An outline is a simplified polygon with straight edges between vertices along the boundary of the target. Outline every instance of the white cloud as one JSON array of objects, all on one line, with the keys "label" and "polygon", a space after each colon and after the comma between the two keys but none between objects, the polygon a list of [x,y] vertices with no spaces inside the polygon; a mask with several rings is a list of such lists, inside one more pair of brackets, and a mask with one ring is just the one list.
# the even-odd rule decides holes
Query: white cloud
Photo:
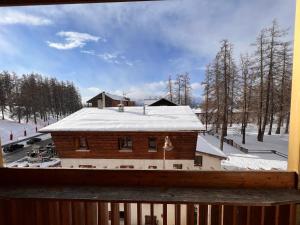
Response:
[{"label": "white cloud", "polygon": [[93,50],[82,50],[79,52],[90,55],[95,55],[95,51]]},{"label": "white cloud", "polygon": [[100,39],[103,40],[105,40],[101,38],[87,33],[83,33],[68,31],[60,31],[62,32],[58,32],[57,35],[65,39],[64,43],[54,42],[47,41],[49,47],[55,48],[61,50],[67,50],[77,48],[81,48],[86,45],[87,42],[96,42]]},{"label": "white cloud", "polygon": [[197,91],[202,90],[202,84],[199,82],[194,82],[196,83],[192,83],[191,86],[191,87],[193,91]]},{"label": "white cloud", "polygon": [[124,64],[131,67],[135,64],[134,63],[128,60],[125,56],[120,54],[121,53],[110,53],[106,52],[101,54],[96,54],[94,50],[83,50],[80,52],[86,54],[96,56],[108,63],[111,63],[119,65],[121,64],[125,65]]},{"label": "white cloud", "polygon": [[50,19],[43,17],[38,16],[23,12],[13,11],[5,11],[1,13],[0,20],[0,25],[16,25],[14,24],[29,25],[36,26],[49,25],[53,23]]}]

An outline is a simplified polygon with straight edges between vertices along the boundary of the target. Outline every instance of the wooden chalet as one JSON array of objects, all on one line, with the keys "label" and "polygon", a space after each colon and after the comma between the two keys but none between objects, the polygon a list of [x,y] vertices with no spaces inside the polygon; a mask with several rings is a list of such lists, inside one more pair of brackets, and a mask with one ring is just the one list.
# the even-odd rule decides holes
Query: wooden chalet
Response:
[{"label": "wooden chalet", "polygon": [[[157,218],[161,218],[161,225],[296,225],[300,224],[300,132],[300,119],[299,115],[300,107],[299,95],[300,85],[300,0],[296,1],[293,75],[289,143],[288,166],[287,171],[214,171],[122,170],[37,169],[0,168],[0,225],[133,225],[157,225]],[[43,4],[53,4],[130,1],[130,0],[34,0],[4,0],[0,2],[0,6],[32,5]],[[66,144],[72,140],[65,140]],[[4,166],[1,161],[0,166]]]},{"label": "wooden chalet", "polygon": [[161,99],[145,99],[144,101],[144,105],[151,106],[178,106],[177,104],[169,100],[164,98],[159,98]]},{"label": "wooden chalet", "polygon": [[125,107],[121,110],[117,107],[98,109],[100,108],[84,108],[60,121],[40,130],[40,132],[51,133],[56,149],[62,161],[62,167],[80,167],[103,168],[124,168],[147,169],[162,168],[163,150],[164,143],[167,136],[169,137],[174,147],[173,151],[167,152],[167,168],[172,169],[193,169],[197,142],[198,132],[203,126],[193,113],[189,106],[178,106],[174,107],[162,106],[148,106],[146,107]]},{"label": "wooden chalet", "polygon": [[87,102],[88,106],[97,107],[116,107],[120,104],[122,104],[125,106],[134,106],[135,104],[135,102],[130,100],[130,98],[125,97],[111,94],[106,92],[102,92],[100,93],[89,100]]}]

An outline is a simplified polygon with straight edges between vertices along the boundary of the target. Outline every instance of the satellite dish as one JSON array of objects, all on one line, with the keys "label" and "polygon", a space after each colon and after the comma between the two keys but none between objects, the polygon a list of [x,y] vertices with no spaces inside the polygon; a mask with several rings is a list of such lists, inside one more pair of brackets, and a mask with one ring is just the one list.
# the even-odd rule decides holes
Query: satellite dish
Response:
[{"label": "satellite dish", "polygon": [[173,146],[169,137],[167,135],[165,138],[165,142],[163,148],[165,151],[169,151],[173,150],[174,147]]}]

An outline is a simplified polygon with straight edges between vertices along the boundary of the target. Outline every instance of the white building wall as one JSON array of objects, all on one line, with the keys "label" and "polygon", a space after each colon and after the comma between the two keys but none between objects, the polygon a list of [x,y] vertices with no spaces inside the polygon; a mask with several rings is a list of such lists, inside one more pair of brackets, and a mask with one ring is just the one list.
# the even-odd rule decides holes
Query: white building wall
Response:
[{"label": "white building wall", "polygon": [[[154,160],[148,159],[84,159],[62,158],[61,160],[63,168],[79,168],[79,166],[92,166],[98,169],[120,169],[120,166],[134,166],[134,169],[147,170],[149,169],[149,166],[156,167],[156,169],[163,169],[163,160],[159,160],[155,159]],[[220,159],[203,154],[197,154],[203,157],[202,163],[202,167],[194,166],[194,160],[165,160],[166,170],[170,170],[174,169],[174,164],[182,164],[182,170],[221,170],[221,161]]]}]

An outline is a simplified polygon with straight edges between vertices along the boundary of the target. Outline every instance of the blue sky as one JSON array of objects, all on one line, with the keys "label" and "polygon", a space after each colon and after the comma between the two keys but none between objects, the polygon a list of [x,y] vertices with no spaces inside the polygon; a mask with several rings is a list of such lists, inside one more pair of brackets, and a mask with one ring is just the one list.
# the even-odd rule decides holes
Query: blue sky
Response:
[{"label": "blue sky", "polygon": [[275,17],[281,26],[291,28],[289,39],[293,39],[293,32],[295,0],[218,0],[214,1],[204,0],[171,0],[162,2],[140,3],[123,3],[22,7],[0,8],[0,70],[14,71],[19,74],[35,72],[63,80],[72,80],[79,89],[84,101],[103,90],[117,94],[127,93],[128,96],[137,99],[147,98],[151,96],[164,96],[167,76],[188,72],[191,76],[193,95],[198,98],[202,92],[201,84],[206,64],[211,60],[218,49],[220,41],[225,38],[229,39],[234,45],[234,51],[237,62],[239,54],[252,51],[250,43],[254,42],[256,36],[261,29],[270,24]]}]

